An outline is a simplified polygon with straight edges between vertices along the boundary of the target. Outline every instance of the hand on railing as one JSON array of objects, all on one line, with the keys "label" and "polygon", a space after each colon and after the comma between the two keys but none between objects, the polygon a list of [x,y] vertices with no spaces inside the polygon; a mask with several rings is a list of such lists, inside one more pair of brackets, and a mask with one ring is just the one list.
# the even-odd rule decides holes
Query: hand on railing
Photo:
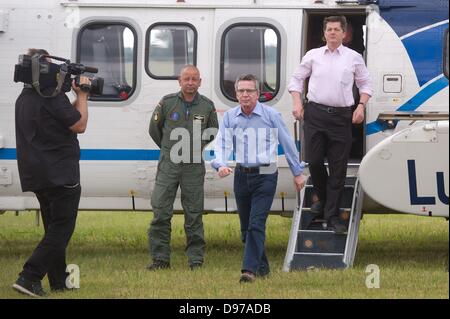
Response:
[{"label": "hand on railing", "polygon": [[303,188],[305,186],[306,182],[307,179],[305,175],[301,174],[302,175],[295,176],[294,179],[294,184],[297,191],[298,192],[300,192]]}]

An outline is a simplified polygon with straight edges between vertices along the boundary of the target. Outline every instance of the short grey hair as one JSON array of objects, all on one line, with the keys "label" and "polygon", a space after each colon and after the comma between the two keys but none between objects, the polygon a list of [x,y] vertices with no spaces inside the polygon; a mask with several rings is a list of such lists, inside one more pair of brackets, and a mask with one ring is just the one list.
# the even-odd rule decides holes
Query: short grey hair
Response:
[{"label": "short grey hair", "polygon": [[257,77],[255,75],[251,74],[244,74],[239,76],[238,76],[235,82],[235,89],[237,92],[239,82],[244,81],[252,81],[255,83],[255,87],[258,93],[260,92],[259,87],[259,81]]},{"label": "short grey hair", "polygon": [[192,70],[196,71],[200,76],[200,71],[197,67],[197,66],[189,64],[188,64],[184,66],[183,66],[180,71],[179,77],[180,77],[182,73],[186,70]]}]

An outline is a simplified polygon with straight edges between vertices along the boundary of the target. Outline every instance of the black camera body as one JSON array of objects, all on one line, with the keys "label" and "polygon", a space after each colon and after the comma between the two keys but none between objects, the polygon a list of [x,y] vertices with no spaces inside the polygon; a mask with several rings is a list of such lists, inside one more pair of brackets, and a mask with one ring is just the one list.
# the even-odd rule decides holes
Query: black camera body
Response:
[{"label": "black camera body", "polygon": [[75,76],[75,85],[79,87],[81,87],[82,91],[89,92],[94,95],[101,95],[103,90],[104,79],[100,77],[93,77],[89,78],[91,84],[90,86],[86,86],[82,84],[80,84],[80,75]]},{"label": "black camera body", "polygon": [[[41,58],[39,65],[39,77],[40,89],[43,90],[47,88],[56,88],[57,86],[60,66],[56,64],[48,62],[45,58]],[[28,84],[32,84],[32,77],[31,56],[27,55],[19,55],[19,63],[15,65],[14,76],[14,82],[22,82]],[[70,74],[67,73],[65,81],[70,81]],[[69,88],[70,91],[70,85]]]},{"label": "black camera body", "polygon": [[[58,57],[42,55],[38,56],[20,55],[18,64],[15,65],[14,76],[14,82],[21,82],[32,85],[35,87],[36,83],[33,83],[33,71],[40,73],[35,75],[35,81],[38,80],[38,86],[39,90],[43,90],[47,88],[57,88],[60,83],[60,91],[67,92],[71,90],[72,76],[75,76],[75,85],[80,86],[80,75],[85,72],[92,73],[97,73],[98,69],[91,67],[85,66],[82,64],[72,63],[68,60]],[[102,95],[104,79],[96,76],[89,78],[91,82],[91,86],[85,86],[81,85],[82,90],[95,95]],[[57,64],[50,62],[46,59],[48,57],[65,62],[61,64]],[[33,59],[36,59],[35,63],[33,68]],[[64,75],[64,79],[60,78]]]}]

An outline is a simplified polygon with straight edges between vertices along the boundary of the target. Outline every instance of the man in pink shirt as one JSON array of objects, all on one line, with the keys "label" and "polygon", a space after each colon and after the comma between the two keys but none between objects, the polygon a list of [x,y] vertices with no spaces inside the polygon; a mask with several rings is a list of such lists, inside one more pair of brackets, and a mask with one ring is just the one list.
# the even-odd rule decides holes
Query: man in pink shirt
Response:
[{"label": "man in pink shirt", "polygon": [[[352,136],[352,123],[357,124],[364,122],[365,107],[372,94],[371,84],[368,71],[360,54],[342,45],[345,34],[347,23],[344,16],[332,16],[324,19],[324,36],[326,40],[326,45],[322,47],[308,51],[295,71],[289,84],[288,89],[293,99],[293,114],[296,119],[300,120],[304,119],[304,128],[306,148],[306,155],[315,191],[319,199],[310,209],[327,219],[328,228],[338,233],[346,232],[346,226],[339,222],[339,207],[344,188],[348,159],[351,148]],[[351,107],[355,104],[352,89],[354,82],[359,90],[360,98],[354,113]],[[303,106],[301,95],[304,89],[304,82],[309,76],[309,84],[307,98],[308,102]],[[329,175],[323,163],[326,156],[329,166]]]}]

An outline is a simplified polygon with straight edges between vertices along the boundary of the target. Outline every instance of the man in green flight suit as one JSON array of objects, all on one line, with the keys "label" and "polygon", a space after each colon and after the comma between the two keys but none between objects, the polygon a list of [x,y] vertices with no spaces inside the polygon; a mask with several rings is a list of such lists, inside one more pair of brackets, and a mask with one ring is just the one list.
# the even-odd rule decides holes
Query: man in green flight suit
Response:
[{"label": "man in green flight suit", "polygon": [[217,114],[213,102],[197,92],[201,84],[200,72],[194,65],[187,65],[181,71],[179,78],[180,92],[164,96],[155,109],[150,122],[149,132],[151,137],[161,150],[155,184],[151,199],[154,215],[148,234],[150,251],[152,262],[146,269],[154,270],[170,268],[170,259],[171,219],[173,215],[173,205],[178,187],[181,187],[181,203],[184,211],[185,221],[184,225],[187,241],[186,250],[190,268],[194,269],[202,266],[204,259],[205,242],[202,218],[204,201],[204,184],[205,168],[202,153],[205,146],[213,140],[218,128]]}]

